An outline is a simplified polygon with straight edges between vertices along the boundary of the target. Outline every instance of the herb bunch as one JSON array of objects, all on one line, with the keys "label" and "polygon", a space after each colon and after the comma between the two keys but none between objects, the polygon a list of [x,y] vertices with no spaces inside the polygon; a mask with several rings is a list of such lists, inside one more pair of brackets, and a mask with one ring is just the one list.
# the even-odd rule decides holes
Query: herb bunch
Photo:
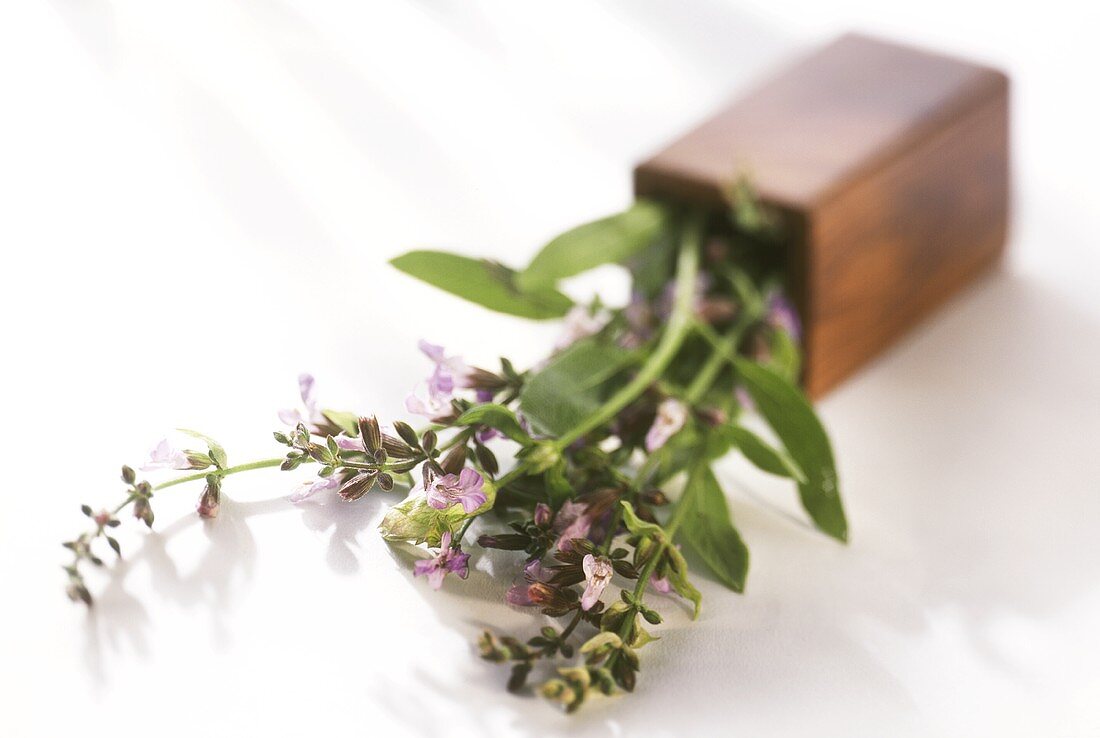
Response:
[{"label": "herb bunch", "polygon": [[[735,526],[712,464],[734,451],[764,471],[793,481],[810,520],[824,533],[845,542],[848,532],[827,434],[796,384],[801,370],[800,323],[782,288],[783,229],[777,216],[760,206],[743,180],[732,187],[728,212],[696,212],[642,200],[623,213],[578,227],[552,240],[523,270],[449,253],[414,250],[390,262],[404,273],[498,312],[536,320],[564,319],[564,333],[546,362],[521,372],[505,358],[495,370],[473,367],[426,341],[419,346],[433,365],[431,374],[406,401],[406,410],[425,419],[419,430],[399,419],[384,427],[374,416],[319,409],[310,376],[299,377],[302,407],[278,413],[286,428],[273,433],[282,455],[232,467],[223,446],[207,436],[186,430],[203,448],[181,450],[162,440],[140,470],[171,469],[190,472],[155,485],[123,466],[124,495],[119,505],[96,512],[85,504],[90,529],[65,544],[74,557],[66,567],[69,597],[92,605],[83,567],[105,565],[99,551],[104,543],[120,556],[121,546],[111,534],[125,510],[151,528],[154,493],[188,482],[202,482],[197,513],[216,518],[226,476],[269,467],[316,472],[289,496],[295,503],[317,494],[334,494],[351,503],[374,491],[407,490],[406,498],[389,509],[379,527],[384,538],[425,547],[413,573],[438,589],[450,574],[465,579],[476,547],[516,552],[516,576],[504,599],[554,620],[526,639],[486,631],[477,642],[482,658],[509,666],[508,689],[521,692],[538,673],[537,692],[572,712],[593,695],[633,691],[640,667],[638,652],[655,638],[647,629],[662,621],[648,602],[653,593],[683,597],[697,617],[702,597],[691,581],[682,548],[691,550],[719,582],[740,593],[745,585],[750,555]],[[575,303],[558,289],[560,281],[609,262],[625,266],[632,277],[632,299],[624,307]],[[767,439],[741,422],[751,411],[773,431]],[[479,536],[468,532],[477,519]]]}]

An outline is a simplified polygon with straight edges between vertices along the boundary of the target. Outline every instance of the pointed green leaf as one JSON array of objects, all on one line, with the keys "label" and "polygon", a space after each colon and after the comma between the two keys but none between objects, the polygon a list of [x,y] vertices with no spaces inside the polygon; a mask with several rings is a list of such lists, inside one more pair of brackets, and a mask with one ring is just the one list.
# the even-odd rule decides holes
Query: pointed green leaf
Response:
[{"label": "pointed green leaf", "polygon": [[563,317],[574,304],[569,298],[552,288],[521,290],[517,285],[514,271],[496,263],[438,251],[416,250],[391,259],[390,264],[405,273],[452,294],[498,312],[531,319],[550,319]]},{"label": "pointed green leaf", "polygon": [[701,462],[696,464],[689,476],[680,504],[686,506],[678,532],[682,538],[704,561],[722,583],[739,593],[743,591],[749,563],[749,552],[733,525],[725,497],[709,466]]},{"label": "pointed green leaf", "polygon": [[529,445],[532,441],[530,435],[523,429],[513,412],[508,408],[502,405],[490,403],[473,406],[461,415],[454,423],[459,426],[484,425],[496,429],[512,440],[523,445]]},{"label": "pointed green leaf", "polygon": [[774,371],[744,358],[736,358],[735,366],[742,382],[752,397],[758,411],[771,426],[791,457],[800,467],[808,481],[799,484],[799,492],[802,505],[820,530],[842,541],[847,541],[847,523],[840,495],[838,478],[832,451],[827,434],[809,403],[797,387]]},{"label": "pointed green leaf", "polygon": [[750,430],[738,426],[726,425],[717,429],[717,433],[721,434],[729,443],[738,448],[747,459],[760,469],[774,475],[792,478],[801,484],[807,482],[804,472],[785,450],[774,448]]},{"label": "pointed green leaf", "polygon": [[561,435],[580,424],[599,408],[602,400],[601,386],[616,375],[635,360],[634,354],[617,346],[590,339],[576,343],[555,357],[542,369],[528,379],[520,396],[520,410],[538,428],[554,435]]},{"label": "pointed green leaf", "polygon": [[578,274],[603,264],[620,262],[652,243],[663,229],[667,217],[665,209],[656,203],[642,200],[634,203],[627,211],[576,227],[554,238],[536,255],[528,267],[518,275],[517,282],[525,290],[551,287],[560,279]]}]

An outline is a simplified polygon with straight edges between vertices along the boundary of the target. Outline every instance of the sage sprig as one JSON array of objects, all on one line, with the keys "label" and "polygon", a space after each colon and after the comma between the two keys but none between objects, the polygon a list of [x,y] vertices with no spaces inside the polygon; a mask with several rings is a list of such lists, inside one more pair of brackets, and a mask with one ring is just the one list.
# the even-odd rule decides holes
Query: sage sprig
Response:
[{"label": "sage sprig", "polygon": [[[436,251],[413,251],[392,260],[397,270],[497,312],[534,320],[563,319],[563,335],[545,361],[521,372],[505,357],[494,370],[476,367],[424,340],[419,346],[432,365],[431,373],[406,400],[407,411],[423,418],[420,429],[397,418],[387,426],[373,416],[319,408],[310,375],[300,377],[301,407],[278,413],[285,427],[273,433],[280,455],[232,467],[225,448],[205,434],[183,431],[203,447],[179,449],[164,440],[153,449],[142,472],[187,471],[155,485],[123,466],[121,502],[98,513],[83,505],[90,529],[66,544],[74,558],[65,568],[70,597],[92,605],[83,567],[104,565],[102,545],[122,555],[113,533],[126,509],[151,528],[153,494],[189,482],[203,482],[196,506],[201,516],[216,518],[227,476],[275,466],[287,472],[315,471],[289,495],[294,503],[322,493],[353,503],[371,492],[401,489],[406,497],[389,508],[379,525],[383,537],[424,547],[412,571],[437,589],[451,576],[466,578],[475,547],[515,552],[515,577],[504,597],[507,603],[561,621],[559,628],[544,624],[526,638],[484,632],[477,644],[484,659],[509,666],[507,689],[520,692],[538,679],[537,692],[571,712],[595,695],[634,690],[641,668],[638,652],[656,638],[649,630],[663,621],[650,599],[654,594],[683,598],[696,618],[703,603],[683,551],[692,552],[718,582],[739,593],[746,587],[750,559],[713,466],[718,459],[734,451],[766,473],[790,479],[810,519],[822,532],[844,542],[848,534],[832,450],[823,427],[796,384],[801,364],[799,319],[782,290],[782,224],[739,183],[726,213],[688,211],[668,204],[640,201],[624,212],[574,229],[552,240],[523,269]],[[562,280],[609,262],[629,270],[634,286],[627,305],[575,304],[562,289]],[[772,430],[763,435],[742,423],[753,412]]]}]

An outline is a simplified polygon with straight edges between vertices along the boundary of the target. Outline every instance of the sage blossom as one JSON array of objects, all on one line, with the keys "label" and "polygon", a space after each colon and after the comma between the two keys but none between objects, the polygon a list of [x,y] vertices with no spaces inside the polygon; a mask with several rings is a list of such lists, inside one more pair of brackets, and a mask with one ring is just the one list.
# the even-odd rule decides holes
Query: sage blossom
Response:
[{"label": "sage blossom", "polygon": [[328,490],[337,490],[340,486],[340,481],[334,476],[328,477],[319,477],[313,480],[304,482],[297,486],[287,499],[294,503],[299,503],[320,492]]},{"label": "sage blossom", "polygon": [[141,471],[151,471],[161,469],[186,470],[193,468],[186,452],[175,448],[165,437],[149,453],[148,459],[141,467]]},{"label": "sage blossom", "polygon": [[766,322],[776,328],[783,330],[796,340],[801,338],[801,324],[798,314],[791,302],[778,290],[773,290],[768,293],[766,300]]},{"label": "sage blossom", "polygon": [[483,477],[476,471],[468,467],[463,469],[458,475],[448,474],[433,479],[426,487],[426,495],[428,504],[435,509],[444,509],[449,508],[456,504],[460,504],[466,514],[470,514],[486,502],[487,498],[483,490]]},{"label": "sage blossom", "polygon": [[678,400],[670,398],[661,402],[658,407],[656,417],[645,438],[645,449],[650,453],[664,446],[667,441],[684,427],[688,418],[688,409],[686,405]]},{"label": "sage blossom", "polygon": [[505,598],[507,603],[515,606],[524,607],[536,605],[529,592],[531,585],[543,581],[543,570],[539,559],[533,559],[525,565],[522,575],[522,581],[513,583],[507,592]]},{"label": "sage blossom", "polygon": [[441,587],[445,577],[449,573],[453,573],[462,579],[466,579],[469,573],[468,562],[470,555],[462,552],[459,546],[452,546],[452,533],[448,531],[442,534],[438,553],[432,558],[417,561],[414,565],[414,576],[426,576],[431,587],[437,590]]},{"label": "sage blossom", "polygon": [[318,407],[314,394],[315,379],[311,374],[303,373],[298,376],[299,394],[302,405],[301,409],[284,409],[278,411],[279,420],[291,428],[297,427],[300,423],[305,425],[312,430],[320,422],[324,422],[324,417]]},{"label": "sage blossom", "polygon": [[575,305],[567,314],[564,319],[563,329],[555,344],[555,350],[563,350],[578,341],[596,334],[610,322],[611,316],[607,310],[599,310],[594,313],[587,306]]},{"label": "sage blossom", "polygon": [[450,396],[456,387],[464,388],[468,387],[472,369],[458,356],[446,356],[444,348],[422,339],[418,342],[418,349],[435,364],[432,375],[428,378],[428,385],[429,393],[434,396]]},{"label": "sage blossom", "polygon": [[581,608],[586,611],[590,610],[599,599],[613,575],[614,571],[611,561],[606,557],[587,554],[582,561],[582,567],[586,580],[586,587],[581,597]]},{"label": "sage blossom", "polygon": [[592,520],[586,515],[587,505],[569,500],[562,505],[554,519],[553,530],[558,533],[557,547],[559,551],[568,552],[572,550],[572,541],[576,539],[586,539],[592,526]]},{"label": "sage blossom", "polygon": [[668,577],[658,577],[652,574],[649,581],[649,585],[657,592],[663,595],[668,595],[672,593],[672,588],[671,583]]}]

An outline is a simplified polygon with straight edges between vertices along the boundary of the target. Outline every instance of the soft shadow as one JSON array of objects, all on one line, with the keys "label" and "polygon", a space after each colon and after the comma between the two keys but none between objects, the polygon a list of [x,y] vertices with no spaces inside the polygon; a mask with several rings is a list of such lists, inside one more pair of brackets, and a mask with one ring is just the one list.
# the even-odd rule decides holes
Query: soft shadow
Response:
[{"label": "soft shadow", "polygon": [[[159,600],[191,611],[210,624],[212,644],[221,651],[231,646],[232,634],[225,626],[226,616],[253,576],[258,549],[248,521],[255,516],[279,513],[299,513],[308,528],[318,532],[329,532],[325,560],[336,573],[349,574],[358,571],[357,536],[374,520],[382,504],[392,501],[392,495],[372,494],[354,503],[343,502],[332,492],[318,499],[295,505],[282,496],[248,503],[224,498],[217,520],[204,520],[192,512],[144,536],[136,549],[124,551],[125,557],[107,572],[106,583],[98,592],[86,622],[85,665],[98,684],[104,684],[106,658],[125,651],[145,658],[150,652],[148,637],[149,617],[145,604],[129,591],[127,581],[132,573],[147,568],[152,591]],[[168,548],[173,539],[196,526],[202,526],[207,546],[197,564],[189,572],[181,572]]]}]

